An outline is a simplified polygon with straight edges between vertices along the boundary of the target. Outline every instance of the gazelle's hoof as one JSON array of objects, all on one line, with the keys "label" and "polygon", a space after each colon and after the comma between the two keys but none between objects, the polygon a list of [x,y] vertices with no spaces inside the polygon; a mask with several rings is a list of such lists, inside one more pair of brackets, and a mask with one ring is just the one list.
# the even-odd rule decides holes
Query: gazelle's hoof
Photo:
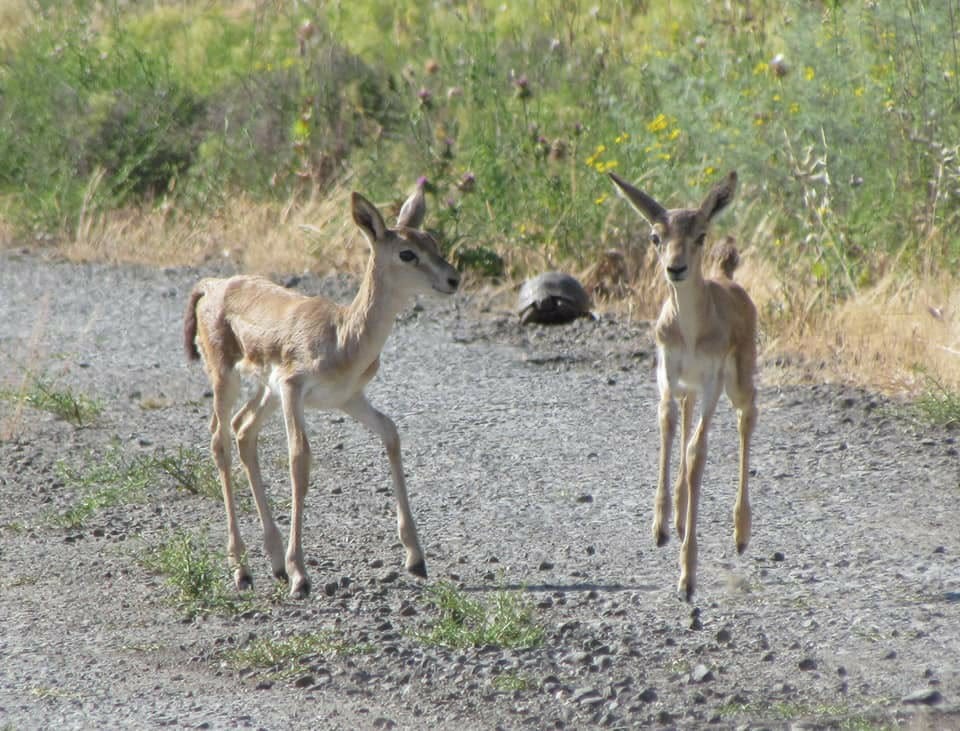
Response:
[{"label": "gazelle's hoof", "polygon": [[669,541],[669,536],[668,532],[660,530],[656,530],[654,535],[656,547],[662,547],[666,545]]},{"label": "gazelle's hoof", "polygon": [[427,572],[424,559],[419,560],[421,561],[407,567],[408,572],[417,577],[423,579],[427,579]]},{"label": "gazelle's hoof", "polygon": [[738,554],[743,554],[747,548],[748,544],[745,540],[744,542],[738,543],[737,546],[737,550]]},{"label": "gazelle's hoof", "polygon": [[294,599],[305,599],[309,597],[311,590],[310,580],[303,578],[296,585],[291,588],[290,596]]},{"label": "gazelle's hoof", "polygon": [[287,573],[285,569],[280,569],[275,571],[274,572],[274,576],[277,580],[285,583],[289,583],[289,578]]},{"label": "gazelle's hoof", "polygon": [[682,578],[679,583],[677,592],[680,599],[691,604],[694,593],[694,586],[693,582],[685,582]]},{"label": "gazelle's hoof", "polygon": [[235,584],[237,591],[241,592],[251,590],[253,587],[253,583],[252,578],[248,572],[244,570],[238,570],[235,574]]}]

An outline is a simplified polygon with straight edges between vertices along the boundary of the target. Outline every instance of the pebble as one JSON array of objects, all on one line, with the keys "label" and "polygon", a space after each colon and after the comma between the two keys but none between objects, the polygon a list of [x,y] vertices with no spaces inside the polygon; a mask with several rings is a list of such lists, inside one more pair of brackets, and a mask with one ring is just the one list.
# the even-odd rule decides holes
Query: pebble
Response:
[{"label": "pebble", "polygon": [[580,705],[595,706],[603,702],[603,698],[600,692],[596,688],[588,687],[575,689],[571,697],[571,702]]},{"label": "pebble", "polygon": [[644,703],[652,703],[658,699],[658,695],[656,691],[653,687],[646,687],[642,692],[638,694],[637,698]]},{"label": "pebble", "polygon": [[804,658],[798,664],[799,670],[809,671],[817,669],[817,662],[812,658]]},{"label": "pebble", "polygon": [[705,683],[714,680],[714,675],[710,669],[703,664],[696,665],[691,674],[691,680],[695,683]]},{"label": "pebble", "polygon": [[901,702],[904,704],[921,705],[935,705],[943,702],[943,696],[938,690],[930,688],[922,688],[911,693],[904,697]]}]

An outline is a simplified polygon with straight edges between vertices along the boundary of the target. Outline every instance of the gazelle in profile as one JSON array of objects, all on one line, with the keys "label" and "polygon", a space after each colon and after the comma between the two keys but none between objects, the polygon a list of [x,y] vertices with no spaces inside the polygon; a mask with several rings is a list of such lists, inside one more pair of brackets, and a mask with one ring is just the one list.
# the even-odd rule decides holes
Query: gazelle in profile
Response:
[{"label": "gazelle in profile", "polygon": [[[354,418],[382,439],[389,459],[397,504],[399,538],[406,551],[406,569],[417,577],[426,577],[425,562],[407,497],[398,432],[392,420],[372,407],[362,391],[378,370],[380,354],[398,313],[415,293],[433,291],[452,295],[460,283],[460,274],[442,257],[434,238],[419,229],[426,211],[420,186],[402,207],[396,229],[388,228],[377,208],[360,194],[352,193],[352,217],[370,244],[370,255],[363,279],[353,303],[347,306],[293,292],[260,277],[236,276],[226,279],[203,278],[192,290],[184,318],[184,343],[188,359],[202,358],[213,390],[212,452],[220,476],[228,525],[227,555],[238,591],[253,586],[237,519],[231,479],[231,430],[235,433],[240,459],[250,483],[263,531],[263,544],[275,577],[289,581],[291,595],[302,599],[311,591],[301,548],[304,503],[311,459],[303,408],[338,409]],[[292,515],[286,552],[264,491],[257,451],[257,440],[262,424],[280,405],[287,435],[292,486]],[[234,416],[232,411],[239,394],[241,373],[255,376],[260,383],[253,395]]]},{"label": "gazelle in profile", "polygon": [[[734,509],[734,540],[738,553],[746,549],[751,534],[751,513],[747,487],[750,441],[757,417],[755,380],[757,312],[748,294],[731,278],[736,262],[736,252],[728,252],[722,264],[723,277],[706,280],[702,271],[705,239],[710,221],[729,204],[735,192],[738,177],[732,172],[708,194],[699,207],[667,210],[651,197],[612,173],[612,182],[652,227],[649,236],[656,249],[670,291],[654,330],[658,353],[657,379],[660,393],[659,416],[661,435],[661,451],[652,530],[655,545],[662,546],[668,541],[670,457],[678,419],[677,399],[680,403],[680,461],[674,501],[674,527],[681,541],[679,592],[688,602],[694,593],[697,556],[696,524],[701,483],[707,454],[707,435],[722,389],[726,392],[737,412],[740,445],[739,486]],[[698,395],[702,398],[700,419],[690,437],[694,408]]]}]

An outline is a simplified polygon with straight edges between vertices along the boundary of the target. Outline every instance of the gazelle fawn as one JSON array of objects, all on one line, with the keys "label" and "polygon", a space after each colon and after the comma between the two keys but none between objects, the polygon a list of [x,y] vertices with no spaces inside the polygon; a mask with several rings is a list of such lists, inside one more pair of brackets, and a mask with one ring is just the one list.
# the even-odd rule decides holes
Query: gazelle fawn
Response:
[{"label": "gazelle fawn", "polygon": [[[357,192],[352,195],[352,217],[370,244],[370,253],[364,277],[354,301],[347,306],[290,291],[262,277],[242,276],[202,279],[191,292],[184,320],[184,342],[188,359],[202,358],[213,390],[212,451],[221,481],[228,526],[227,556],[238,590],[253,586],[237,519],[231,479],[231,430],[235,433],[240,460],[250,483],[263,531],[263,544],[275,577],[289,581],[291,596],[303,598],[311,591],[301,548],[304,500],[307,491],[311,459],[303,408],[338,409],[354,418],[381,438],[389,459],[397,504],[399,537],[406,551],[406,570],[419,577],[426,577],[425,562],[407,497],[398,432],[392,420],[372,407],[362,391],[378,370],[380,354],[398,313],[415,293],[433,291],[452,295],[460,283],[460,274],[442,257],[434,238],[419,229],[426,209],[420,186],[401,209],[396,229],[388,228],[376,207]],[[286,551],[265,494],[257,452],[257,440],[262,424],[280,406],[287,435],[293,507]],[[240,392],[240,374],[254,375],[259,383],[251,398],[233,416],[232,411]]]},{"label": "gazelle fawn", "polygon": [[[705,279],[703,272],[704,241],[710,222],[732,200],[738,181],[733,171],[707,195],[698,208],[666,209],[650,196],[613,174],[609,175],[619,190],[651,226],[649,237],[656,248],[669,290],[654,331],[658,352],[657,378],[660,394],[659,414],[661,449],[652,533],[658,547],[668,542],[670,454],[677,427],[679,400],[680,440],[680,460],[674,500],[674,527],[681,541],[679,592],[688,602],[694,593],[697,556],[696,524],[701,483],[707,454],[707,435],[722,388],[737,411],[740,447],[739,484],[734,510],[734,540],[738,553],[746,549],[751,534],[751,512],[747,487],[750,441],[757,419],[754,378],[756,363],[756,308],[747,294],[731,277],[737,257],[728,255],[720,279]],[[701,398],[700,417],[691,436],[694,408],[698,394]]]}]

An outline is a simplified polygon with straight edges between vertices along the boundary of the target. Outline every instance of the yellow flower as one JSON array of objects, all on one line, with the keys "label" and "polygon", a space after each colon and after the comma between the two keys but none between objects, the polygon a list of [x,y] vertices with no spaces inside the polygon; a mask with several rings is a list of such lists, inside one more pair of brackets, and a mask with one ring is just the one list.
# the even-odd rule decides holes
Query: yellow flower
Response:
[{"label": "yellow flower", "polygon": [[681,130],[679,128],[675,128],[669,133],[668,139],[672,141],[678,138],[681,134]]},{"label": "yellow flower", "polygon": [[716,172],[716,170],[713,166],[709,166],[705,168],[704,172],[704,176],[707,177],[713,176]]},{"label": "yellow flower", "polygon": [[789,111],[791,114],[795,114],[799,113],[800,109],[800,105],[798,103],[794,102],[790,104]]},{"label": "yellow flower", "polygon": [[774,94],[773,96],[773,100],[774,102],[778,102],[781,101],[781,97],[780,94]]},{"label": "yellow flower", "polygon": [[804,70],[804,78],[809,81],[813,80],[815,77],[815,71],[812,67],[808,66]]},{"label": "yellow flower", "polygon": [[854,95],[857,97],[861,97],[863,96],[865,92],[865,88],[861,86],[862,87],[857,87],[854,91]]},{"label": "yellow flower", "polygon": [[760,62],[756,64],[753,70],[753,75],[759,75],[763,74],[767,72],[769,67],[766,62]]},{"label": "yellow flower", "polygon": [[608,195],[606,193],[599,195],[599,197],[595,199],[594,203],[597,205],[602,205],[607,199]]},{"label": "yellow flower", "polygon": [[669,122],[666,116],[662,113],[646,125],[649,132],[656,133],[665,129],[669,126]]},{"label": "yellow flower", "polygon": [[753,125],[758,127],[764,125],[765,123],[765,119],[761,116],[759,116],[754,119]]},{"label": "yellow flower", "polygon": [[629,133],[624,132],[614,139],[615,144],[621,144],[625,142],[629,139]]},{"label": "yellow flower", "polygon": [[662,160],[668,161],[671,159],[671,155],[668,153],[659,153],[658,158]]}]

